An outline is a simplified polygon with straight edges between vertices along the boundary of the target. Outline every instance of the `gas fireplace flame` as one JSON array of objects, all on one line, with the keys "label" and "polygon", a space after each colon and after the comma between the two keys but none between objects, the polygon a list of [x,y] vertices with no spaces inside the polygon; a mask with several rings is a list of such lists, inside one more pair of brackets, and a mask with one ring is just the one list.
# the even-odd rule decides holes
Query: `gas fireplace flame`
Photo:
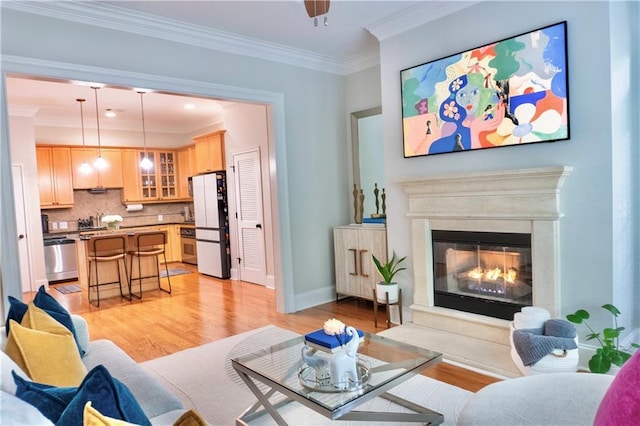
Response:
[{"label": "gas fireplace flame", "polygon": [[516,268],[511,267],[505,273],[501,268],[497,267],[489,269],[484,269],[480,267],[476,267],[468,272],[468,277],[472,279],[479,280],[496,281],[501,278],[506,282],[512,284],[516,283],[517,273]]}]

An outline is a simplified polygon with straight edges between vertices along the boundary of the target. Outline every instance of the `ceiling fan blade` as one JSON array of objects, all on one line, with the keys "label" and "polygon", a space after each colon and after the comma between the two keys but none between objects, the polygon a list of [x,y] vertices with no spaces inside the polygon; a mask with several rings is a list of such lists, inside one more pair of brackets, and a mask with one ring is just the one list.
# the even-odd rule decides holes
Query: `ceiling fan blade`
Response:
[{"label": "ceiling fan blade", "polygon": [[308,15],[312,18],[328,13],[330,5],[330,0],[304,0],[305,7]]}]

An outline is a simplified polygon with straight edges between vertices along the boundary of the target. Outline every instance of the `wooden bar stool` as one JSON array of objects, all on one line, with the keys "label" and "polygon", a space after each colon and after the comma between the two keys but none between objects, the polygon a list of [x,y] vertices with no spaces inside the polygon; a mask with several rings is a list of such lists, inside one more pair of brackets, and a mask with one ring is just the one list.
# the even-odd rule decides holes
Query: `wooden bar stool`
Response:
[{"label": "wooden bar stool", "polygon": [[[109,235],[107,236],[94,236],[89,239],[88,267],[89,271],[88,290],[88,294],[89,302],[93,304],[91,298],[91,289],[96,288],[96,302],[95,306],[99,307],[100,303],[99,288],[106,285],[118,283],[119,285],[121,297],[131,300],[130,295],[125,295],[123,291],[123,285],[120,267],[120,262],[122,259],[125,276],[125,286],[129,283],[126,265],[125,255],[126,245],[126,237],[123,235]],[[115,262],[117,267],[117,280],[106,282],[100,282],[99,273],[99,263]],[[91,273],[91,266],[94,265],[94,274]],[[95,276],[95,283],[92,283],[92,276]],[[103,274],[107,273],[103,268]]]},{"label": "wooden bar stool", "polygon": [[374,317],[374,324],[377,329],[378,321],[378,304],[386,305],[386,324],[388,329],[391,323],[390,318],[390,306],[397,305],[399,310],[399,314],[400,324],[404,323],[403,322],[402,303],[402,289],[398,290],[398,302],[389,302],[388,293],[385,293],[386,297],[386,303],[378,301],[375,287],[373,290]]},{"label": "wooden bar stool", "polygon": [[[130,238],[130,247],[127,251],[127,255],[130,257],[129,278],[129,290],[131,295],[139,299],[142,297],[142,280],[148,278],[157,278],[158,288],[161,290],[171,294],[171,286],[165,252],[165,248],[167,240],[167,235],[165,231],[148,231],[135,233]],[[142,264],[141,259],[145,257],[155,257],[156,273],[149,275],[142,276]],[[164,261],[168,286],[168,290],[163,288],[161,284],[159,259],[162,254]],[[135,294],[132,289],[132,283],[135,279],[139,282],[139,294]],[[137,258],[138,272],[134,278],[133,263],[133,257]]]}]

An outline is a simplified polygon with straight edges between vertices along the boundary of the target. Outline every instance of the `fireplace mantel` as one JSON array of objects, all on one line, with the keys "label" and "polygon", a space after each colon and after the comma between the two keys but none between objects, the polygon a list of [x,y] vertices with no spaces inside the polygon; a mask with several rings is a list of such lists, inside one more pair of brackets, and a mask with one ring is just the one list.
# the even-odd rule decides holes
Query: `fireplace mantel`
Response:
[{"label": "fireplace mantel", "polygon": [[403,187],[408,196],[409,207],[408,216],[411,220],[411,226],[414,280],[414,298],[411,307],[414,323],[448,332],[465,335],[507,345],[509,344],[508,321],[437,307],[433,303],[433,266],[431,230],[531,233],[533,268],[533,305],[545,308],[555,317],[560,313],[560,252],[559,223],[563,215],[560,206],[560,192],[565,178],[574,170],[569,165],[538,168],[446,175],[399,180],[398,184]]}]

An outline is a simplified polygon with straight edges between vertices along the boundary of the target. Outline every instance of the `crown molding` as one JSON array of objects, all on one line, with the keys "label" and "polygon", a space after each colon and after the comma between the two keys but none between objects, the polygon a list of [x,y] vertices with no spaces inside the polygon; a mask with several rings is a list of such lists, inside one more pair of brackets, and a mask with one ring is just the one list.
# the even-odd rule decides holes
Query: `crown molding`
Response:
[{"label": "crown molding", "polygon": [[421,2],[411,7],[398,12],[366,27],[366,29],[380,41],[382,41],[420,26],[474,5],[484,0],[470,0],[468,1],[427,1]]},{"label": "crown molding", "polygon": [[240,35],[199,26],[115,6],[85,1],[76,1],[50,2],[46,1],[26,2],[15,0],[3,0],[2,8],[106,28],[219,51],[236,54],[339,75],[344,75],[364,69],[377,64],[380,56],[377,51],[363,52],[343,62],[336,58]]}]

